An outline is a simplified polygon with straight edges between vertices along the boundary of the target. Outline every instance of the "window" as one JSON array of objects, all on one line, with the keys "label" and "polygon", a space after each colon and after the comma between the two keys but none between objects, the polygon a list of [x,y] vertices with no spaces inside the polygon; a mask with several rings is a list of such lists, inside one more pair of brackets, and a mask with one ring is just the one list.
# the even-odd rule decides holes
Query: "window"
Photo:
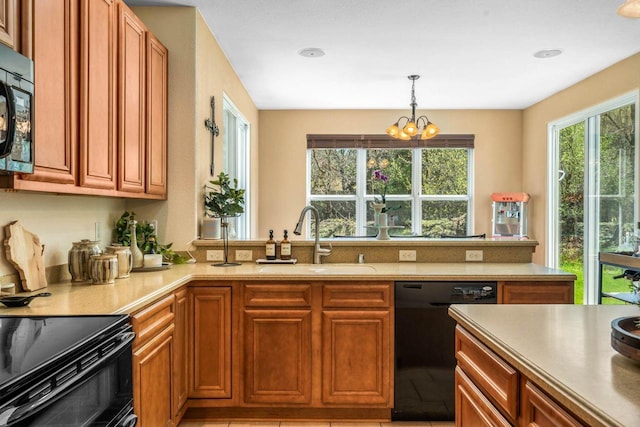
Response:
[{"label": "window", "polygon": [[[308,202],[319,210],[321,220],[319,233],[321,238],[375,236],[373,202],[382,193],[381,183],[372,181],[373,172],[380,171],[388,178],[385,195],[390,227],[389,234],[398,237],[418,236],[435,237],[471,234],[471,214],[473,135],[440,135],[430,140],[399,141],[384,135],[307,135],[308,181]],[[307,235],[312,235],[313,226],[307,223]]]},{"label": "window", "polygon": [[[250,128],[247,121],[225,94],[223,97],[223,160],[224,158],[223,170],[229,175],[231,179],[238,179],[238,188],[248,189],[250,181],[249,170],[250,172],[249,154]],[[230,232],[231,236],[239,239],[248,238],[250,233],[249,222],[251,205],[249,201],[248,192],[245,192],[245,213],[237,218],[229,219],[231,225]]]}]

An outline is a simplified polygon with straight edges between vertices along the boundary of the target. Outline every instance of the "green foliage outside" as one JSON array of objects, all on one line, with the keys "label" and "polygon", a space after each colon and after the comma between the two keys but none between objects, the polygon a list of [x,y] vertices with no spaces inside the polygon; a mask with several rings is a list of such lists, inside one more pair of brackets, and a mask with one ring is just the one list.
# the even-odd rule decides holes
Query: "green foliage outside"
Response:
[{"label": "green foliage outside", "polygon": [[[321,237],[363,235],[356,228],[356,200],[358,175],[357,166],[357,149],[313,149],[311,153],[311,194],[340,200],[315,200],[311,203],[319,210],[321,221],[319,228]],[[371,178],[375,170],[381,170],[389,179],[386,190],[387,208],[391,223],[404,228],[389,230],[392,236],[410,235],[412,231],[412,151],[408,149],[366,149],[366,171],[359,171],[366,174],[364,197],[371,201],[380,191]],[[428,196],[466,196],[468,189],[468,151],[464,149],[429,148],[419,150],[422,158],[421,194]],[[422,211],[421,236],[438,237],[444,235],[467,235],[467,200],[422,200]],[[370,203],[366,203],[366,225],[373,225],[374,213]],[[368,235],[375,235],[376,230],[368,229]]]}]

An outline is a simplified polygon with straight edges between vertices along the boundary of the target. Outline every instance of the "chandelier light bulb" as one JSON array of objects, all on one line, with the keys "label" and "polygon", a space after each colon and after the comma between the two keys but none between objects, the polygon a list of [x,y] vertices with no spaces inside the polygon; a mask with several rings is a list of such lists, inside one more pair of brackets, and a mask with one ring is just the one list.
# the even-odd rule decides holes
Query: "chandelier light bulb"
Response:
[{"label": "chandelier light bulb", "polygon": [[403,129],[404,132],[410,136],[413,136],[417,134],[418,133],[418,129],[416,125],[417,124],[412,121],[409,121],[405,126]]},{"label": "chandelier light bulb", "polygon": [[428,123],[423,130],[420,138],[424,140],[425,139],[430,139],[437,135],[440,131],[438,127],[434,124],[430,122],[428,122]]},{"label": "chandelier light bulb", "polygon": [[400,130],[398,126],[398,122],[395,123],[388,128],[387,127],[386,133],[391,136],[395,138],[400,132]]}]

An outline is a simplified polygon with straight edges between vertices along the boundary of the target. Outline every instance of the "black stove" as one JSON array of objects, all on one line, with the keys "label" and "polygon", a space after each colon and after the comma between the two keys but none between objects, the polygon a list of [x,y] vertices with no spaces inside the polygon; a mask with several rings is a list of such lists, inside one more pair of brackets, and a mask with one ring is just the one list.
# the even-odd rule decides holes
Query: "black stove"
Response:
[{"label": "black stove", "polygon": [[[80,414],[74,407],[78,396],[88,396],[94,394],[91,390],[112,390],[107,398],[102,398],[93,410],[105,412],[121,411],[121,405],[131,406],[131,345],[134,335],[131,331],[128,315],[100,315],[96,316],[0,316],[0,425],[121,425],[102,421],[100,413],[88,415]],[[60,418],[61,413],[75,417],[69,421],[54,424],[51,420]],[[75,394],[73,398],[64,399]]]}]

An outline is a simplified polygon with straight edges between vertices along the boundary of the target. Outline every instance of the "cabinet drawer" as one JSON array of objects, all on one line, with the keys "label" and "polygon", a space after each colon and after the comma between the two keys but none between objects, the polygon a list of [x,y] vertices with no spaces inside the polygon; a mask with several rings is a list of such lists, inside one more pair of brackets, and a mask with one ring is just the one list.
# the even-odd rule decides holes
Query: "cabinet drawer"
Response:
[{"label": "cabinet drawer", "polygon": [[354,308],[388,308],[391,304],[391,284],[373,284],[370,282],[349,282],[349,284],[327,284],[323,286],[323,306],[341,308],[347,307]]},{"label": "cabinet drawer", "polygon": [[244,305],[247,307],[310,307],[311,303],[311,284],[246,284],[244,287]]},{"label": "cabinet drawer", "polygon": [[526,379],[523,389],[522,415],[523,421],[523,425],[567,427],[582,426],[584,425],[566,411],[531,382]]},{"label": "cabinet drawer", "polygon": [[466,331],[457,325],[455,345],[456,357],[458,365],[483,392],[487,396],[513,420],[517,419],[518,402],[519,396],[518,392],[519,382],[519,373],[487,347]]},{"label": "cabinet drawer", "polygon": [[539,282],[535,283],[519,282],[504,282],[499,285],[499,303],[508,304],[572,304],[574,291],[572,282]]},{"label": "cabinet drawer", "polygon": [[174,295],[172,294],[149,306],[132,315],[131,320],[134,332],[136,333],[136,339],[134,343],[134,347],[138,347],[161,331],[172,323],[174,319]]},{"label": "cabinet drawer", "polygon": [[455,408],[456,412],[455,417],[461,427],[482,425],[501,426],[507,427],[512,425],[505,418],[481,392],[472,382],[458,366],[455,371]]}]

